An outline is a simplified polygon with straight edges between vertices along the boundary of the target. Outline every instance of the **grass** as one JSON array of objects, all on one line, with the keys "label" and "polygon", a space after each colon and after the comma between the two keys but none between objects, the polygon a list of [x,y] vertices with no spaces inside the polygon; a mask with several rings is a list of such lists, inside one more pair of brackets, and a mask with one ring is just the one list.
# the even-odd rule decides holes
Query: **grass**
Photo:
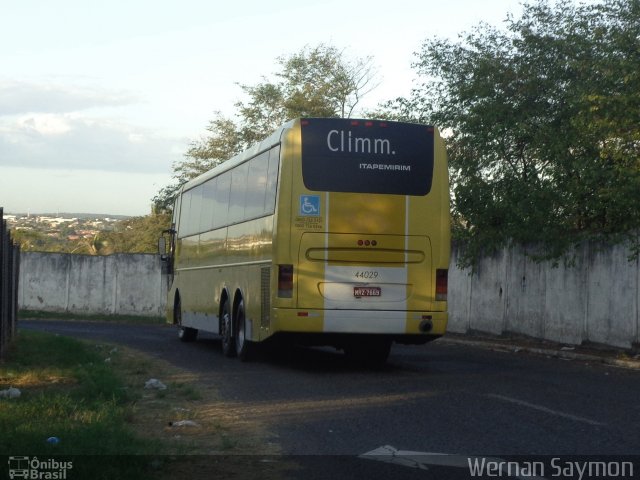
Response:
[{"label": "grass", "polygon": [[[159,446],[156,442],[139,437],[126,424],[126,414],[134,397],[110,365],[106,364],[101,353],[74,339],[35,332],[21,332],[10,353],[8,361],[0,365],[0,389],[15,387],[21,390],[20,399],[0,399],[0,452],[5,455],[38,456],[42,459],[46,456],[99,455],[89,463],[81,462],[73,473],[83,478],[139,478],[149,465],[147,456],[156,452]],[[127,462],[114,462],[114,456],[130,456]],[[59,444],[48,443],[50,437],[59,438]]]},{"label": "grass", "polygon": [[75,314],[64,312],[50,312],[35,310],[20,310],[18,314],[19,319],[57,320],[70,320],[93,321],[111,322],[116,323],[147,324],[162,324],[166,323],[166,318],[159,316],[118,315],[100,314]]},{"label": "grass", "polygon": [[[0,366],[0,390],[15,386],[21,390],[20,399],[0,399],[0,456],[37,456],[40,461],[50,458],[70,459],[74,462],[68,478],[114,479],[175,478],[209,478],[212,464],[221,473],[254,472],[260,479],[280,477],[280,466],[270,464],[267,469],[258,457],[237,456],[240,454],[277,454],[276,446],[265,446],[265,432],[255,425],[250,425],[225,405],[210,382],[203,383],[197,375],[175,368],[163,361],[120,346],[94,343],[40,332],[20,331],[7,359]],[[157,378],[167,385],[167,390],[145,390],[144,385],[149,378]],[[175,427],[170,424],[188,419],[197,423],[195,427]],[[47,443],[49,437],[58,437],[59,444]]]}]

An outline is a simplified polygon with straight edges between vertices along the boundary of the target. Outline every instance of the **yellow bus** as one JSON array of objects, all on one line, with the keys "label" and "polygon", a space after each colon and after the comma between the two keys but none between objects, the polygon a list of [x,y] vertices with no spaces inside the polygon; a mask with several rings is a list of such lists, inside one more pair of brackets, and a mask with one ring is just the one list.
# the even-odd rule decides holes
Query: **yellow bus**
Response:
[{"label": "yellow bus", "polygon": [[167,320],[177,326],[181,340],[194,341],[199,330],[221,335],[223,355],[247,360],[257,343],[277,338],[308,345],[330,345],[342,350],[350,357],[363,362],[385,363],[392,343],[421,344],[444,335],[447,323],[447,278],[450,250],[449,187],[445,147],[436,127],[387,121],[323,118],[303,118],[288,122],[260,143],[185,184],[176,197],[168,258],[173,276],[168,296]]}]

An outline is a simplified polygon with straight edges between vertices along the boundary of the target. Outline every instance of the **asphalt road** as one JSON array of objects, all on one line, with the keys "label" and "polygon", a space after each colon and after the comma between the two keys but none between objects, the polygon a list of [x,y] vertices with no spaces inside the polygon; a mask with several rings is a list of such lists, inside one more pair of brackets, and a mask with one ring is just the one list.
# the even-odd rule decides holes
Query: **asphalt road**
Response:
[{"label": "asphalt road", "polygon": [[[218,339],[208,336],[193,343],[181,343],[171,326],[139,326],[118,324],[50,321],[21,321],[19,327],[123,344],[162,358],[182,368],[206,374],[227,401],[246,412],[246,417],[266,423],[285,454],[303,456],[297,478],[341,478],[337,472],[348,472],[351,478],[470,478],[469,458],[518,458],[521,466],[530,455],[548,464],[537,476],[558,477],[557,473],[574,474],[573,478],[596,478],[578,474],[580,466],[603,456],[632,455],[640,454],[640,371],[630,370],[520,353],[508,353],[436,341],[423,347],[394,345],[387,367],[377,372],[350,366],[340,353],[327,349],[290,349],[286,355],[264,355],[259,361],[247,363],[223,357]],[[636,456],[634,474],[640,476],[640,461]],[[582,461],[574,470],[568,458]]]}]

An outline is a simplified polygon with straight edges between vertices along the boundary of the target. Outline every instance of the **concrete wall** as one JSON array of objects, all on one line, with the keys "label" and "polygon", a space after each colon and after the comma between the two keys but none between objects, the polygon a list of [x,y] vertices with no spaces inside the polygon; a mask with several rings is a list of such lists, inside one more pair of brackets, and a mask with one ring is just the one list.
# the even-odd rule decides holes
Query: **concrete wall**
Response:
[{"label": "concrete wall", "polygon": [[449,279],[449,331],[463,333],[472,330],[498,334],[509,332],[570,344],[579,344],[586,341],[627,348],[639,342],[640,266],[638,260],[629,263],[630,251],[624,245],[601,247],[586,245],[575,251],[575,265],[567,267],[561,263],[555,268],[550,262],[536,263],[518,249],[505,249],[492,257],[484,258],[473,275],[455,267],[458,253],[454,248]]},{"label": "concrete wall", "polygon": [[[449,331],[464,333],[471,330],[499,334],[510,332],[570,344],[579,344],[586,341],[627,348],[639,342],[640,266],[638,261],[628,262],[630,251],[624,246],[598,248],[586,245],[575,252],[575,265],[554,267],[551,263],[536,263],[518,249],[506,249],[491,257],[484,258],[473,275],[455,267],[459,253],[454,247],[449,275]],[[22,253],[19,298],[20,308],[60,312],[145,315],[164,315],[167,287],[158,255],[116,255],[101,257],[78,255],[34,253]]]},{"label": "concrete wall", "polygon": [[109,314],[153,316],[164,315],[167,288],[165,276],[161,275],[161,265],[158,255],[136,254],[119,254],[107,256],[94,256],[48,253],[24,252],[21,259],[21,273],[19,293],[19,307],[25,309],[82,314]]}]

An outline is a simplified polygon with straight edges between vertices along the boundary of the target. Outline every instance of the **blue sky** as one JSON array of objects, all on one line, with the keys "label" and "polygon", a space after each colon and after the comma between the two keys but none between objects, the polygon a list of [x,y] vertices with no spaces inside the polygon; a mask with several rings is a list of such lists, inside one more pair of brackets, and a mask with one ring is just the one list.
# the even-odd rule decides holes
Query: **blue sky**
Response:
[{"label": "blue sky", "polygon": [[170,181],[172,163],[181,160],[190,142],[204,135],[206,126],[216,110],[232,116],[234,102],[242,97],[237,83],[253,84],[276,71],[275,59],[323,42],[336,46],[352,57],[373,57],[381,85],[364,99],[363,107],[372,108],[382,101],[408,94],[414,77],[411,65],[424,40],[435,36],[453,38],[483,21],[500,27],[509,12],[517,15],[522,9],[516,0],[450,0],[444,3],[426,0],[311,1],[289,0],[219,2],[208,0],[111,0],[103,3],[84,0],[0,0],[0,204],[9,212],[81,212],[141,215],[149,213],[152,196]]}]

